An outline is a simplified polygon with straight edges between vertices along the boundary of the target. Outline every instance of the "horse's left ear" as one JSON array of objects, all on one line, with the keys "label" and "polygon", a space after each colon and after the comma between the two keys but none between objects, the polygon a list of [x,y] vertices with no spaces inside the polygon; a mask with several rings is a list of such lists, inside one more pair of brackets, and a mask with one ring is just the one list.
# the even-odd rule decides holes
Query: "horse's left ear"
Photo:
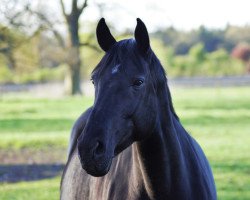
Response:
[{"label": "horse's left ear", "polygon": [[116,43],[116,41],[110,32],[110,31],[107,25],[104,18],[101,18],[99,22],[98,23],[96,30],[97,40],[101,48],[106,52]]},{"label": "horse's left ear", "polygon": [[148,49],[149,51],[150,46],[150,42],[148,32],[146,27],[142,20],[139,18],[137,18],[137,24],[135,29],[135,33],[134,34],[137,45],[139,49],[142,53],[147,53]]}]

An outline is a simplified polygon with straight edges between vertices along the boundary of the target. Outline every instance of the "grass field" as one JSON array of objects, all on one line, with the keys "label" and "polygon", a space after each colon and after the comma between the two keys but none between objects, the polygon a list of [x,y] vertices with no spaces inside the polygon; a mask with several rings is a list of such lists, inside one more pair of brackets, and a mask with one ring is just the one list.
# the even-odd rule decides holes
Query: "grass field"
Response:
[{"label": "grass field", "polygon": [[[250,88],[198,88],[172,89],[172,94],[175,108],[181,120],[185,127],[194,137],[200,144],[204,150],[211,164],[214,173],[218,194],[218,199],[225,200],[245,200],[250,199],[250,92]],[[12,95],[0,96],[0,152],[21,152],[25,150],[46,152],[46,150],[66,149],[69,133],[74,120],[91,104],[92,98],[75,97],[60,99],[48,99],[34,98],[28,95],[23,94],[21,95]],[[59,193],[59,185],[60,177],[54,177],[54,178],[35,181],[11,183],[0,183],[0,200],[43,200],[47,199],[54,200],[58,199]]]}]

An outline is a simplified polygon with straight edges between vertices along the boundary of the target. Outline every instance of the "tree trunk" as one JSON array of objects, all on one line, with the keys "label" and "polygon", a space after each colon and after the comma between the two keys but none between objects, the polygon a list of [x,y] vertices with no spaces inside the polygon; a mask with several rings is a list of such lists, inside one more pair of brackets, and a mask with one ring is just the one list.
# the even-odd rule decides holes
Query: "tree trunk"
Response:
[{"label": "tree trunk", "polygon": [[66,92],[71,95],[80,94],[82,94],[81,88],[80,69],[82,63],[81,61],[80,54],[80,50],[79,29],[79,18],[83,11],[87,6],[87,4],[88,0],[84,0],[81,6],[79,4],[78,0],[73,0],[71,1],[72,5],[72,8],[70,14],[67,14],[65,10],[64,1],[60,0],[62,11],[67,23],[68,32],[69,36],[69,53],[67,59],[67,61],[69,68],[67,76],[65,83],[66,83]]},{"label": "tree trunk", "polygon": [[71,95],[82,94],[81,87],[81,82],[80,71],[81,66],[80,51],[79,47],[71,47],[70,51],[69,49],[68,60],[68,69],[66,73],[65,82],[65,84],[66,94]]},{"label": "tree trunk", "polygon": [[70,43],[69,46],[69,51],[67,61],[69,69],[66,75],[65,85],[66,89],[66,93],[70,95],[82,94],[81,87],[81,83],[80,70],[82,62],[81,61],[80,54],[79,31],[78,18],[80,17],[74,13],[72,13],[72,14],[68,16],[67,20]]},{"label": "tree trunk", "polygon": [[14,49],[12,48],[13,46],[11,42],[9,41],[7,41],[8,45],[8,46],[4,52],[4,54],[6,57],[7,61],[7,65],[9,69],[13,72],[16,68],[16,61],[13,54],[14,54]]},{"label": "tree trunk", "polygon": [[80,69],[80,65],[79,64],[73,65],[68,64],[68,69],[66,73],[65,80],[65,93],[69,95],[71,95],[82,94],[81,87]]},{"label": "tree trunk", "polygon": [[13,49],[9,50],[8,51],[5,55],[6,55],[8,64],[7,65],[10,70],[13,71],[16,69],[16,61],[13,55]]}]

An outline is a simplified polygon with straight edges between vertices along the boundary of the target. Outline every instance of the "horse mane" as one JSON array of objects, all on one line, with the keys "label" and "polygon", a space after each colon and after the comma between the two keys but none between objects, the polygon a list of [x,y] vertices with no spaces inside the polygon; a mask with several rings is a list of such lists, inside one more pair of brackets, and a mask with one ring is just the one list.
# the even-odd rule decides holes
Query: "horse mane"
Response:
[{"label": "horse mane", "polygon": [[155,54],[152,49],[149,50],[150,58],[150,69],[152,76],[152,77],[154,80],[155,88],[160,91],[165,90],[166,92],[167,97],[170,109],[176,119],[179,121],[179,118],[175,111],[173,104],[171,95],[170,90],[168,86],[168,81],[166,72],[162,65],[160,61]]},{"label": "horse mane", "polygon": [[[133,39],[126,39],[118,42],[114,44],[112,48],[106,53],[99,63],[92,72],[92,78],[97,77],[102,75],[105,70],[105,66],[109,65],[114,66],[122,62],[122,60],[128,56],[131,56],[135,58],[140,56],[142,56],[138,54],[141,53],[137,50],[136,41]],[[153,79],[153,83],[156,91],[157,92],[161,90],[166,90],[166,94],[168,99],[169,106],[171,111],[177,120],[179,120],[179,118],[176,113],[173,106],[171,94],[167,82],[168,84],[166,73],[161,63],[151,48],[150,48],[147,53],[147,61],[149,64],[149,70],[151,74],[151,78]],[[126,73],[126,69],[123,68],[123,69]]]}]

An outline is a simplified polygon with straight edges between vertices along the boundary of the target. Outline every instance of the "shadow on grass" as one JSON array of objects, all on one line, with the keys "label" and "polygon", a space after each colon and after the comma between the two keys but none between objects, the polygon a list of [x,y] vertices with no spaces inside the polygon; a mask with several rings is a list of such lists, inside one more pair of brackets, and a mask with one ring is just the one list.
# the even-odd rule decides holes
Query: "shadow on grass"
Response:
[{"label": "shadow on grass", "polygon": [[32,181],[50,178],[61,175],[63,170],[64,166],[63,164],[26,164],[22,164],[18,165],[0,165],[0,183],[11,183],[25,181]]}]

